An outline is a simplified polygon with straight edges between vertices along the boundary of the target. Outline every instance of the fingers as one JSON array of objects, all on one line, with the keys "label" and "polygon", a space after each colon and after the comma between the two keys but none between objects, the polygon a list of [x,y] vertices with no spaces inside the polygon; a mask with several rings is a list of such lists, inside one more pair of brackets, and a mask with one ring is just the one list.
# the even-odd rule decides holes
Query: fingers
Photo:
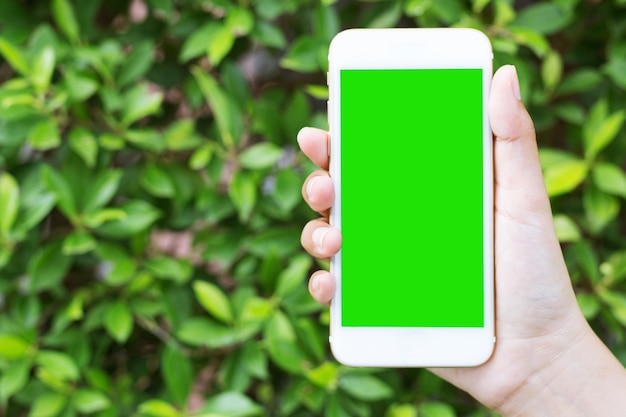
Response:
[{"label": "fingers", "polygon": [[309,284],[309,291],[312,296],[318,303],[325,304],[329,303],[334,295],[335,291],[335,281],[333,276],[328,271],[316,271],[311,277]]},{"label": "fingers", "polygon": [[[302,193],[305,200],[312,209],[326,216],[334,200],[334,186],[327,171],[329,167],[329,137],[327,132],[319,129],[305,127],[298,132],[297,140],[302,151],[321,169],[312,173],[303,184]],[[336,228],[329,226],[326,219],[318,219],[309,222],[303,230],[301,238],[302,246],[312,255],[318,258],[328,258],[338,252],[341,246],[341,234]],[[309,292],[318,303],[327,304],[331,301],[335,291],[335,279],[328,271],[317,271],[312,276],[309,282]]]},{"label": "fingers", "polygon": [[305,127],[300,130],[297,136],[298,143],[302,151],[319,167],[324,170],[328,170],[329,166],[329,137],[328,132],[317,128]]},{"label": "fingers", "polygon": [[317,258],[328,258],[337,253],[341,246],[342,239],[339,230],[331,226],[323,219],[309,221],[304,228],[301,237],[301,244],[310,254]]},{"label": "fingers", "polygon": [[496,195],[495,210],[522,223],[541,224],[551,220],[550,206],[539,162],[537,145],[533,123],[520,98],[518,78],[515,67],[508,65],[501,68],[494,74],[489,103],[489,115],[491,127],[495,137],[494,148],[494,160]]},{"label": "fingers", "polygon": [[318,170],[309,175],[302,188],[302,194],[309,207],[325,216],[328,216],[328,211],[332,205],[334,200],[334,187],[331,179],[327,171]]}]

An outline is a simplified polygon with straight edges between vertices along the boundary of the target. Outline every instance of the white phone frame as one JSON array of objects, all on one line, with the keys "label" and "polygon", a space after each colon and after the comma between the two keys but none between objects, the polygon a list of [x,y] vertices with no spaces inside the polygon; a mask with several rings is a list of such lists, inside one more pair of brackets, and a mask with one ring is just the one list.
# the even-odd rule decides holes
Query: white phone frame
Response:
[{"label": "white phone frame", "polygon": [[495,341],[493,229],[493,149],[492,136],[487,113],[488,96],[491,83],[493,54],[489,40],[482,32],[472,29],[352,29],[341,32],[333,40],[330,46],[328,79],[329,89],[330,161],[330,172],[335,188],[335,202],[331,210],[330,223],[341,229],[341,172],[339,164],[341,151],[340,140],[340,79],[339,74],[341,69],[396,69],[479,68],[483,70],[483,131],[484,213],[484,327],[480,328],[361,327],[342,327],[341,322],[341,251],[331,259],[331,271],[336,281],[336,290],[331,307],[330,343],[332,352],[339,362],[351,366],[398,367],[462,367],[477,366],[487,361],[493,353]]}]

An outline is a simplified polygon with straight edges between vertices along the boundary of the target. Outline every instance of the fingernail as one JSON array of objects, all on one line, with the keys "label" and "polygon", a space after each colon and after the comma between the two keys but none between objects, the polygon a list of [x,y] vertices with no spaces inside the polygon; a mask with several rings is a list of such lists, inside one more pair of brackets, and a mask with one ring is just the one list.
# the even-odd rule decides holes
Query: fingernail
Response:
[{"label": "fingernail", "polygon": [[314,183],[319,180],[319,176],[315,176],[308,181],[306,188],[306,192],[309,199],[312,200],[312,191]]},{"label": "fingernail", "polygon": [[330,228],[326,227],[322,227],[315,229],[312,235],[312,239],[314,244],[317,248],[319,250],[323,250],[324,248],[324,239]]},{"label": "fingernail", "polygon": [[519,82],[516,67],[512,65],[513,73],[512,80],[512,87],[513,93],[517,100],[521,100],[521,96]]},{"label": "fingernail", "polygon": [[311,291],[317,293],[320,287],[320,274],[316,274],[311,280]]}]

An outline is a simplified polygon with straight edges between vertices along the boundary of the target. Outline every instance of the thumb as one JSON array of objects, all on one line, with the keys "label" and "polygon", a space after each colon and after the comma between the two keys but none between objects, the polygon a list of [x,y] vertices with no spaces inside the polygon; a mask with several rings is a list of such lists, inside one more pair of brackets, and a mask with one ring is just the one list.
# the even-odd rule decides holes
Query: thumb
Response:
[{"label": "thumb", "polygon": [[495,210],[517,222],[544,226],[552,223],[550,205],[542,175],[533,123],[520,98],[519,84],[516,69],[511,64],[500,68],[493,77],[489,103],[489,118],[494,137]]}]

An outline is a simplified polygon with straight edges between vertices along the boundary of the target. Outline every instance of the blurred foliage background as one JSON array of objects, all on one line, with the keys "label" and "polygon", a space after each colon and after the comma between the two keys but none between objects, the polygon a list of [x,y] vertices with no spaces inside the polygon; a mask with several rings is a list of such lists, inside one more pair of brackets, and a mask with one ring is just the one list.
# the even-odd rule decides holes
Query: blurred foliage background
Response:
[{"label": "blurred foliage background", "polygon": [[341,28],[471,26],[485,31],[492,40],[496,67],[510,62],[518,67],[524,100],[536,121],[546,181],[556,215],[555,224],[582,309],[598,333],[622,361],[626,361],[626,224],[624,220],[626,133],[626,1],[394,0],[389,1],[305,0],[1,0],[0,5],[0,405],[1,415],[40,417],[91,415],[97,416],[206,417],[285,416],[485,417],[494,415],[466,395],[423,370],[348,369],[335,363],[328,352],[328,312],[309,297],[305,278],[318,266],[298,245],[302,224],[315,216],[300,199],[301,184],[313,167],[297,150],[294,137],[302,125],[326,127],[326,58],[329,41]]}]

